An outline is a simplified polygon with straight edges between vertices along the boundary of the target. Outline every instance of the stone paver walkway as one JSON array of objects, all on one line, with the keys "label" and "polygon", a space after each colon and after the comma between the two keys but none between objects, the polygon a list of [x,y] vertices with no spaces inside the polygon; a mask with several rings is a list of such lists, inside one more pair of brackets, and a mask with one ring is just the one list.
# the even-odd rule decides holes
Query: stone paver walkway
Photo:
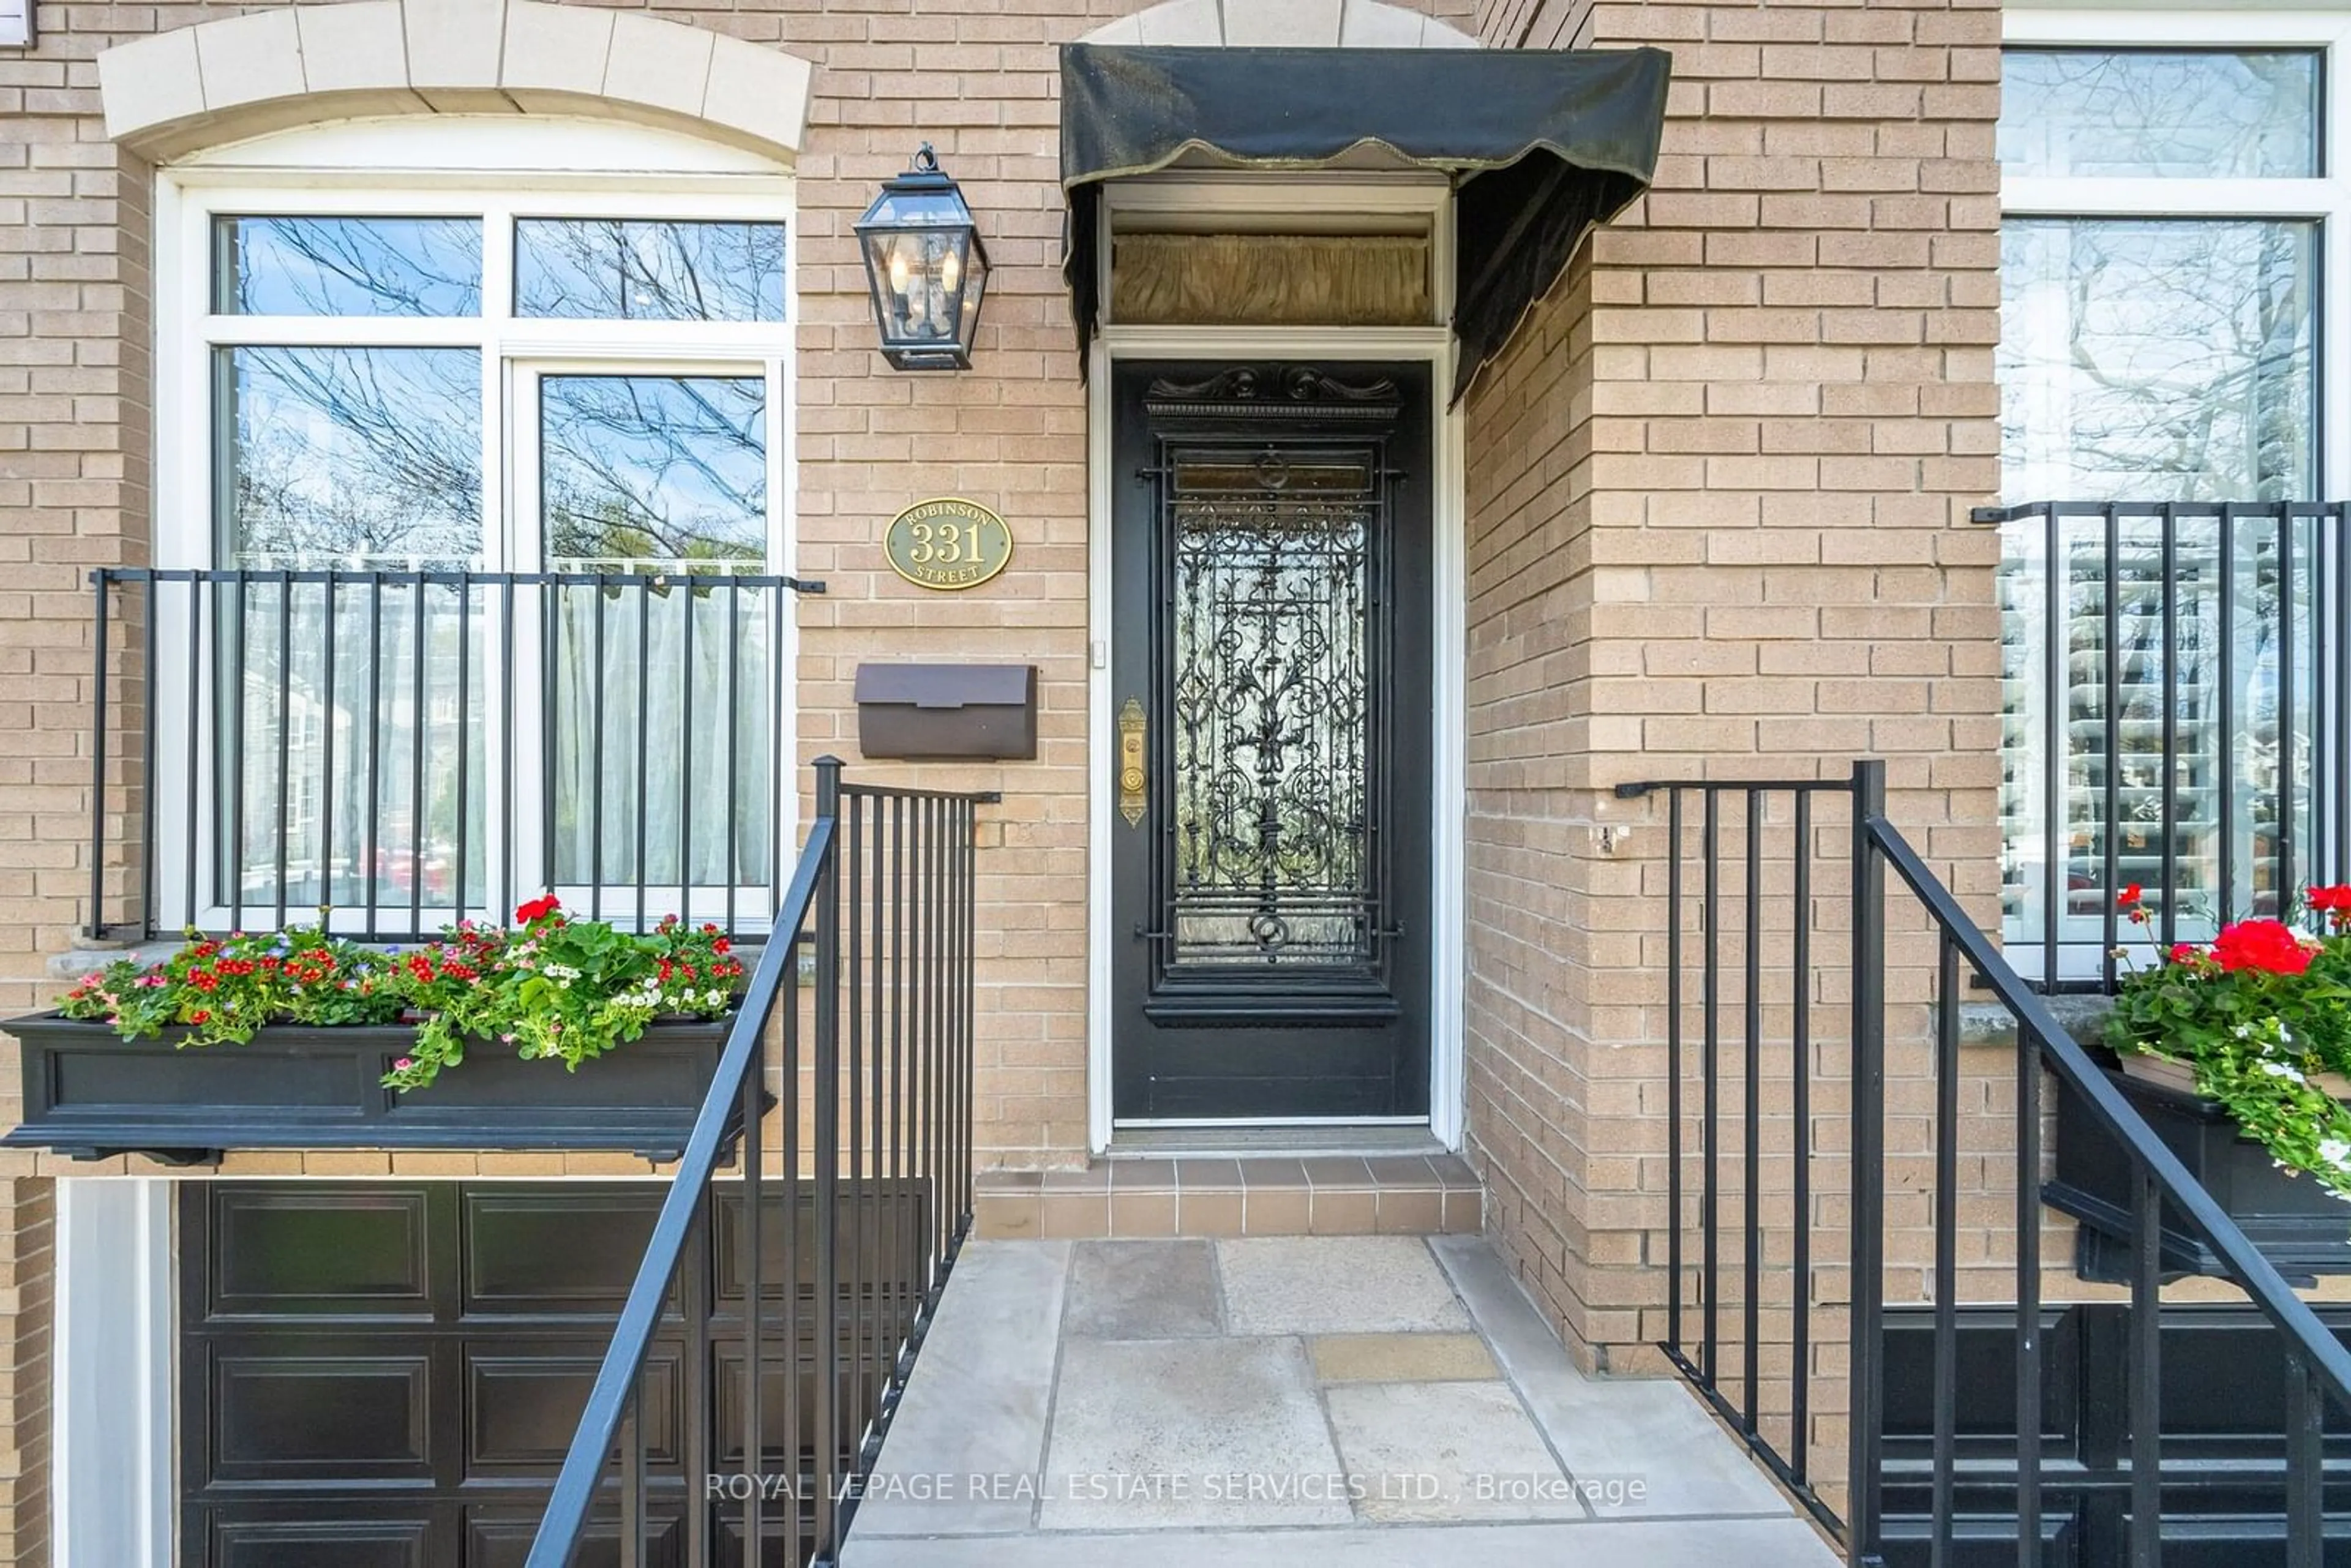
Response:
[{"label": "stone paver walkway", "polygon": [[1583,1378],[1479,1236],[973,1242],[959,1261],[846,1546],[841,1568],[976,1568],[1014,1562],[1047,1567],[1406,1568],[1474,1562],[1480,1568],[1834,1568],[1834,1553],[1685,1389],[1671,1381]]}]

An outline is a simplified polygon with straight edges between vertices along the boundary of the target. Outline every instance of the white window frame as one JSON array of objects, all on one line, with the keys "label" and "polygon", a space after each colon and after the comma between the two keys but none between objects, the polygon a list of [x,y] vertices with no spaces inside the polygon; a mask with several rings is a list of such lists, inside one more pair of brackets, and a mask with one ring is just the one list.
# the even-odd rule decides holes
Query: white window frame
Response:
[{"label": "white window frame", "polygon": [[[540,372],[758,374],[767,382],[768,544],[763,572],[790,575],[797,560],[796,336],[801,312],[794,280],[800,240],[792,175],[756,155],[677,134],[606,121],[452,116],[341,123],[266,137],[159,171],[156,183],[153,565],[176,570],[214,568],[216,534],[212,368],[215,348],[238,345],[475,348],[482,355],[483,572],[537,570],[536,473],[522,473],[520,459],[538,446],[517,399]],[[757,322],[546,319],[516,316],[512,296],[514,223],[528,216],[780,223],[787,227],[784,319]],[[481,313],[466,318],[224,316],[214,311],[212,220],[220,215],[482,216],[484,221]],[[150,882],[157,910],[187,909],[187,844],[193,834],[198,866],[213,863],[210,768],[190,796],[154,800],[156,860]],[[787,595],[775,635],[783,683],[775,714],[783,768],[794,767],[797,620]],[[484,864],[535,868],[544,829],[528,810],[517,811],[513,844],[501,841],[496,810],[486,824]],[[158,704],[157,755],[183,756],[191,716]],[[774,789],[778,841],[796,841],[797,789]],[[748,927],[764,919],[761,889],[737,889],[737,915]],[[632,890],[605,888],[601,903],[611,918],[667,912],[629,910]],[[225,929],[235,915],[225,904],[196,906],[197,925]],[[517,735],[537,734],[523,706],[539,699],[527,680],[517,684]],[[492,779],[536,757],[498,755],[495,739],[484,766]],[[427,924],[468,912],[426,904]],[[339,913],[337,926],[364,927],[364,912]],[[470,913],[503,921],[507,911],[475,907]]]},{"label": "white window frame", "polygon": [[2002,218],[2193,217],[2306,220],[2318,224],[2320,288],[2316,318],[2320,415],[2318,483],[2322,497],[2345,494],[2351,456],[2351,335],[2336,323],[2336,304],[2351,298],[2351,14],[2270,11],[2035,9],[2011,5],[2003,13],[2003,44],[2009,47],[2316,49],[2322,53],[2321,177],[2301,179],[2001,177]]},{"label": "white window frame", "polygon": [[[2317,225],[2319,290],[2315,312],[2318,426],[2317,499],[2344,496],[2351,479],[2351,306],[2338,317],[2337,302],[2351,301],[2351,12],[2175,8],[2091,9],[2034,5],[2031,0],[2011,0],[2003,11],[2002,45],[2006,48],[2315,50],[2320,54],[2320,175],[2307,178],[2001,176],[2001,217],[2006,218],[2223,218],[2308,221]],[[2099,972],[2097,949],[2061,936],[2058,980],[2079,980]],[[2333,821],[2333,801],[2320,800],[2314,827],[2322,839],[2345,830]],[[2029,973],[2037,971],[2042,943],[2032,938],[2015,949]],[[2314,744],[2342,746],[2344,737],[2320,736]],[[2342,606],[2319,607],[2341,622]]]}]

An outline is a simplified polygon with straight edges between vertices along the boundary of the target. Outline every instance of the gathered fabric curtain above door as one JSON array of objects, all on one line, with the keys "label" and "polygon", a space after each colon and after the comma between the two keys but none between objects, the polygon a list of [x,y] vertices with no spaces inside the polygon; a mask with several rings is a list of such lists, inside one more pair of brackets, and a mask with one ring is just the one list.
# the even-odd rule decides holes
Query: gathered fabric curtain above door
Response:
[{"label": "gathered fabric curtain above door", "polygon": [[1647,188],[1659,152],[1670,59],[1658,48],[1602,51],[1111,47],[1071,43],[1061,47],[1061,177],[1068,202],[1063,263],[1082,352],[1099,318],[1098,213],[1102,183],[1185,166],[1286,172],[1364,168],[1443,170],[1457,181],[1455,328],[1461,351],[1452,396],[1457,402],[1561,274],[1590,229],[1614,216]]}]

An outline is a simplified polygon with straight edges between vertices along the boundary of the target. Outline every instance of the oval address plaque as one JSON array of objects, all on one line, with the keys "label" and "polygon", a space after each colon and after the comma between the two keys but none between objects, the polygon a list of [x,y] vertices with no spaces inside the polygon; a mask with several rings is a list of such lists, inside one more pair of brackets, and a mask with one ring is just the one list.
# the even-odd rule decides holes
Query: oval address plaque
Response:
[{"label": "oval address plaque", "polygon": [[930,590],[960,591],[992,580],[1004,570],[1011,555],[1011,538],[1006,521],[988,508],[960,497],[943,497],[919,501],[894,517],[885,531],[883,548],[892,568],[906,580]]}]

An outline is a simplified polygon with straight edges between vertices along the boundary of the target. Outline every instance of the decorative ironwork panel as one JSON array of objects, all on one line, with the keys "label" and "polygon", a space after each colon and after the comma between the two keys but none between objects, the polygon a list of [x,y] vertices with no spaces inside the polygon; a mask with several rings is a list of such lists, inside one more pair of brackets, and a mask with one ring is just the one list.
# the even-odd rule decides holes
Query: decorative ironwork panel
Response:
[{"label": "decorative ironwork panel", "polygon": [[1381,779],[1376,693],[1384,630],[1379,582],[1387,512],[1377,446],[1251,445],[1173,448],[1163,470],[1173,628],[1168,757],[1172,787],[1165,962],[1171,971],[1239,965],[1333,971],[1374,967],[1381,928],[1377,814]]}]

